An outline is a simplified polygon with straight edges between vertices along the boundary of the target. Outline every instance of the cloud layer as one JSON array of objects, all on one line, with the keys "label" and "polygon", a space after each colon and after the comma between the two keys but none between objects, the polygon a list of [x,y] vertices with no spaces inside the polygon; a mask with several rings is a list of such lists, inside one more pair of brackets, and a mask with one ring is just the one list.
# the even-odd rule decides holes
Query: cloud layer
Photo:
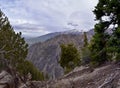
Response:
[{"label": "cloud layer", "polygon": [[[3,11],[8,17],[11,23],[17,32],[21,31],[25,36],[39,36],[47,33],[59,31],[63,31],[75,28],[79,30],[88,30],[92,28],[93,28],[95,22],[94,21],[94,16],[92,12],[92,11],[97,3],[98,0],[0,0],[0,6]],[[70,25],[70,23],[72,24],[74,25]]]}]

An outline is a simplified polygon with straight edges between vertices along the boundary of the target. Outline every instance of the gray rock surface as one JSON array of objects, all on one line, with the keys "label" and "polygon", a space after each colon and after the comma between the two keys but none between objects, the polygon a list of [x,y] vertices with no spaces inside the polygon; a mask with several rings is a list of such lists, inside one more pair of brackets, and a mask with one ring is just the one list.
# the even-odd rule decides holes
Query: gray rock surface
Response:
[{"label": "gray rock surface", "polygon": [[[0,88],[38,88],[34,86],[30,80],[28,80],[24,82],[23,81],[22,79],[21,81],[21,77],[23,77],[19,75],[19,77],[17,72],[15,72],[13,73],[17,73],[15,74],[17,75],[13,74],[15,75],[12,75],[8,72],[4,70],[2,70],[0,74]],[[11,69],[12,73],[13,71]]]},{"label": "gray rock surface", "polygon": [[38,88],[120,88],[120,65],[116,64],[107,64],[109,65],[100,66],[102,67],[94,68],[95,69],[88,67],[79,67],[68,74],[64,76],[59,79],[46,82],[40,83],[42,82],[37,81],[39,82],[34,82],[34,84],[36,84]]},{"label": "gray rock surface", "polygon": [[3,70],[0,74],[0,88],[14,88],[14,82],[13,78],[8,72],[4,71]]}]

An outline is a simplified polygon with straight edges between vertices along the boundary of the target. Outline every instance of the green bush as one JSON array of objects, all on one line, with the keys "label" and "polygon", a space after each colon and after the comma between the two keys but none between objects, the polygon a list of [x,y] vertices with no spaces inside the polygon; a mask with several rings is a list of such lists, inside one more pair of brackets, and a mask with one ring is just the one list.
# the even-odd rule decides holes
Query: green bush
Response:
[{"label": "green bush", "polygon": [[61,66],[65,69],[72,69],[79,65],[80,65],[80,55],[76,47],[72,44],[67,44],[69,45],[61,45],[61,58],[59,62]]},{"label": "green bush", "polygon": [[44,76],[43,73],[42,73],[30,62],[26,60],[24,61],[23,62],[18,64],[17,69],[20,73],[21,75],[26,76],[29,72],[32,76],[32,80],[44,80]]}]

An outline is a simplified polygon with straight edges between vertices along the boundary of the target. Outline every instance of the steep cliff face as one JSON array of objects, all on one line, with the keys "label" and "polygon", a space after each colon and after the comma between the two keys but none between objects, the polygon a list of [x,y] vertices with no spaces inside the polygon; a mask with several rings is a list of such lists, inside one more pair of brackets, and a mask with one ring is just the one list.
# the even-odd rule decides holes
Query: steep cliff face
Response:
[{"label": "steep cliff face", "polygon": [[[54,79],[59,77],[63,75],[63,68],[59,65],[58,61],[59,62],[61,50],[60,45],[62,44],[66,44],[73,43],[79,50],[83,45],[83,36],[80,32],[80,34],[62,34],[48,40],[44,42],[40,43],[33,44],[33,45],[29,47],[29,52],[27,58],[29,60],[41,71],[49,75],[50,79]],[[90,35],[88,35],[89,37],[90,40]]]}]

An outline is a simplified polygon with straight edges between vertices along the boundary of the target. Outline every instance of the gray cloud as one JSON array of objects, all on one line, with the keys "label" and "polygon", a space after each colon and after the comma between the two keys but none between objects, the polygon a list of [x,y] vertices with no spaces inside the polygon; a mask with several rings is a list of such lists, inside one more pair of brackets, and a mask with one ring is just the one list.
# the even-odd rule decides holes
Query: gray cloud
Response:
[{"label": "gray cloud", "polygon": [[94,16],[92,12],[92,11],[97,3],[98,0],[0,0],[0,4],[1,8],[3,11],[8,17],[11,23],[14,27],[16,32],[21,31],[22,31],[24,35],[30,35],[35,36],[33,35],[39,36],[50,32],[61,31],[69,30],[69,28],[74,28],[73,26],[69,25],[66,24],[71,23],[79,25],[76,28],[79,30],[87,30],[93,27],[94,23]]}]

